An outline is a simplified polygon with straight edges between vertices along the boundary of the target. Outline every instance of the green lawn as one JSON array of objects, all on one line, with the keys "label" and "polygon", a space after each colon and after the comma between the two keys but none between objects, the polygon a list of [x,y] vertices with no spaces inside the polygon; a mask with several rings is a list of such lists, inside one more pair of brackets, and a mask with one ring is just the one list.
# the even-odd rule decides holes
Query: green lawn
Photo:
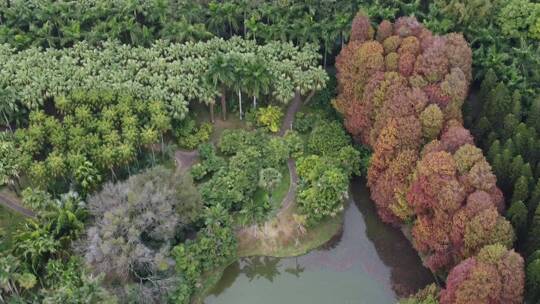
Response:
[{"label": "green lawn", "polygon": [[0,239],[1,237],[0,246],[0,252],[5,250],[11,247],[12,242],[12,238],[15,231],[24,223],[25,217],[14,212],[0,205]]}]

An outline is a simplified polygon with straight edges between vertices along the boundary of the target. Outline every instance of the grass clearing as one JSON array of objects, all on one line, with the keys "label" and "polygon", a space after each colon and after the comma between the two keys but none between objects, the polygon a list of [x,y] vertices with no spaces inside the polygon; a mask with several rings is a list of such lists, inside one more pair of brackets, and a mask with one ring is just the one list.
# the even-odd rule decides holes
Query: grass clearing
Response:
[{"label": "grass clearing", "polygon": [[238,257],[254,256],[288,257],[302,255],[310,251],[323,245],[339,232],[342,227],[343,219],[343,215],[341,214],[335,217],[326,219],[317,225],[304,230],[300,228],[295,219],[295,215],[297,212],[296,207],[293,203],[293,206],[282,213],[279,216],[256,228],[252,227],[244,229],[237,234],[238,244]]},{"label": "grass clearing", "polygon": [[1,237],[0,246],[0,252],[4,251],[10,248],[12,244],[12,239],[14,234],[16,230],[24,224],[26,218],[21,215],[16,213],[5,207],[0,205],[0,239]]}]

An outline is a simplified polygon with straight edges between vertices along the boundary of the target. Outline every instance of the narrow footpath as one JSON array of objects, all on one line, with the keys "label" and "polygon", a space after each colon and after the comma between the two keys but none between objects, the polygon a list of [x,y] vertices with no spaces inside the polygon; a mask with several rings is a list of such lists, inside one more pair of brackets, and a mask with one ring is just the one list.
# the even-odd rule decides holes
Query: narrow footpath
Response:
[{"label": "narrow footpath", "polygon": [[[298,176],[296,170],[296,166],[294,158],[289,158],[287,162],[288,167],[290,176],[290,186],[287,194],[285,198],[283,199],[280,210],[278,212],[278,217],[286,210],[291,206],[295,199],[296,191],[298,180]],[[292,102],[288,108],[286,115],[283,121],[279,132],[279,136],[283,137],[288,130],[292,130],[293,124],[296,114],[299,110],[302,104],[302,100],[300,94],[296,94]]]},{"label": "narrow footpath", "polygon": [[22,206],[20,203],[4,194],[0,193],[0,205],[1,205],[13,211],[21,214],[27,217],[35,217],[35,213],[33,211]]}]

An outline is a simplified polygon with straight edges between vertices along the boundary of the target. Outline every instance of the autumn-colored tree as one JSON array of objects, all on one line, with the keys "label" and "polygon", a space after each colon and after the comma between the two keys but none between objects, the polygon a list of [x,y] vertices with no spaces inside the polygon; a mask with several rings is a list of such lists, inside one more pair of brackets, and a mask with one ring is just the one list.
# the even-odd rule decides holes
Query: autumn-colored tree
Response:
[{"label": "autumn-colored tree", "polygon": [[423,111],[420,116],[420,120],[422,125],[422,130],[424,138],[428,141],[432,140],[438,137],[443,125],[443,121],[444,117],[442,112],[436,104],[432,104],[427,107]]},{"label": "autumn-colored tree", "polygon": [[[425,265],[433,271],[451,271],[450,281],[441,300],[445,303],[513,303],[522,297],[523,290],[522,267],[518,267],[520,256],[513,252],[505,253],[509,257],[494,261],[482,260],[478,251],[486,251],[482,256],[489,257],[491,252],[507,252],[514,239],[513,227],[501,214],[505,210],[504,198],[491,167],[480,149],[476,147],[471,132],[463,127],[462,110],[472,79],[472,52],[462,34],[435,35],[412,17],[401,17],[394,23],[382,21],[375,36],[368,18],[360,12],[354,20],[350,43],[344,47],[336,61],[339,95],[333,102],[334,107],[343,114],[345,127],[356,139],[372,148],[373,152],[367,178],[372,198],[383,221],[396,225],[412,222],[412,243],[424,258]],[[514,159],[514,152],[534,154],[538,146],[526,125],[515,124],[516,131],[508,134],[508,139],[503,146],[499,132],[490,132],[492,126],[504,124],[495,113],[521,114],[519,95],[503,100],[505,87],[497,87],[496,73],[488,72],[480,93],[492,100],[493,109],[486,112],[487,116],[477,121],[475,131],[479,142],[493,146],[488,156],[498,174],[508,173],[508,180],[501,181],[501,185],[512,185],[521,175],[526,176],[528,184],[533,175],[531,165],[527,167],[523,159]],[[508,213],[512,222],[521,220],[523,202]],[[516,191],[516,199],[524,200],[523,191]],[[522,178],[520,187],[526,185]],[[494,246],[501,250],[488,249]]]},{"label": "autumn-colored tree", "polygon": [[519,304],[523,302],[523,288],[525,279],[523,258],[512,250],[510,250],[499,244],[484,247],[476,256],[466,259],[453,269],[448,275],[446,283],[446,288],[441,292],[440,301],[441,304],[497,303]]},{"label": "autumn-colored tree", "polygon": [[457,151],[462,145],[469,144],[474,145],[474,141],[472,136],[468,130],[461,126],[454,126],[447,129],[441,136],[441,142],[445,148],[448,152],[453,153]]},{"label": "autumn-colored tree", "polygon": [[374,31],[373,27],[372,27],[369,19],[364,12],[360,11],[355,17],[352,22],[352,26],[351,30],[350,39],[352,41],[357,41],[362,42],[373,39]]},{"label": "autumn-colored tree", "polygon": [[453,156],[456,163],[457,168],[460,174],[464,174],[468,173],[471,168],[479,161],[484,159],[482,152],[482,150],[475,146],[470,144],[465,144],[456,151]]}]

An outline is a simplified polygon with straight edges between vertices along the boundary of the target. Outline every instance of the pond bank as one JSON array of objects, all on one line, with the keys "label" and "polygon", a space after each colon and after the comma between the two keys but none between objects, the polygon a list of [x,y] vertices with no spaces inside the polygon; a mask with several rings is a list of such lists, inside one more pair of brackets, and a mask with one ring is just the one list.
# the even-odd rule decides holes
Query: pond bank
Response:
[{"label": "pond bank", "polygon": [[[325,234],[331,241],[307,254],[290,258],[276,258],[265,252],[245,251],[240,253],[257,257],[241,258],[226,268],[221,278],[213,288],[207,288],[208,295],[203,302],[207,304],[246,303],[311,303],[394,303],[399,297],[407,295],[433,281],[433,277],[429,271],[422,266],[420,259],[400,230],[389,226],[381,222],[376,213],[375,207],[369,198],[369,192],[363,180],[356,179],[351,182],[351,197],[343,217],[343,226],[340,219],[338,225],[326,227],[326,230],[337,227],[333,235]],[[302,250],[278,250],[271,252],[279,256],[303,254],[310,247],[306,244]]]}]

